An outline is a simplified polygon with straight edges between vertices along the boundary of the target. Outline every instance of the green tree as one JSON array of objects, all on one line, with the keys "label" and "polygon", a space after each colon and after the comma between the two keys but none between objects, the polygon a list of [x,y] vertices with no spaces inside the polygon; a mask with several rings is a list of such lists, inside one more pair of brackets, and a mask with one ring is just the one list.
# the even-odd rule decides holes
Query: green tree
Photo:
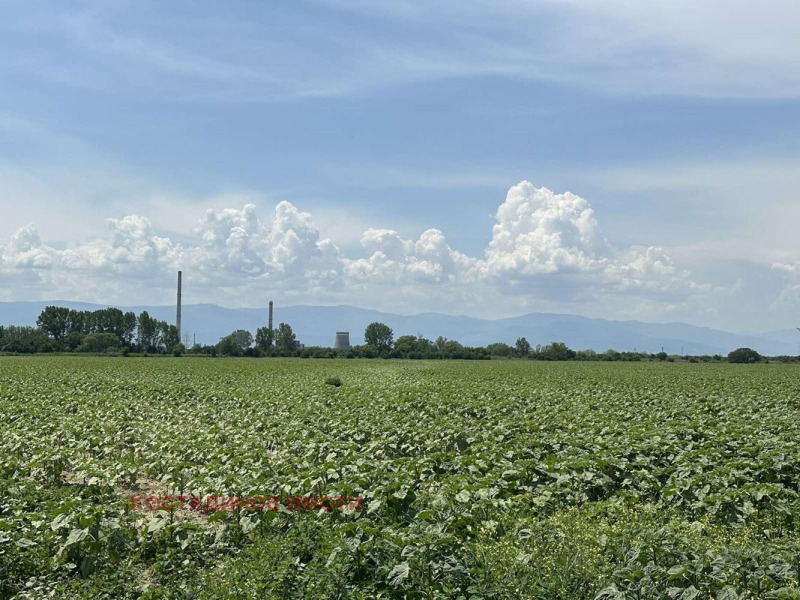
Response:
[{"label": "green tree", "polygon": [[572,350],[565,344],[561,342],[554,342],[542,349],[540,355],[543,360],[560,361],[572,360],[575,356],[575,352]]},{"label": "green tree", "polygon": [[728,362],[735,363],[755,363],[760,361],[762,357],[758,352],[750,348],[739,348],[728,354]]},{"label": "green tree", "polygon": [[130,347],[134,344],[137,321],[136,314],[133,312],[127,312],[123,315],[122,326],[122,333],[121,340],[126,347]]},{"label": "green tree", "polygon": [[384,324],[379,322],[373,322],[366,327],[364,337],[367,345],[379,351],[386,351],[391,349],[393,341],[393,332],[391,328]]},{"label": "green tree", "polygon": [[90,313],[93,326],[93,332],[100,333],[111,333],[116,335],[121,343],[123,341],[125,325],[124,313],[119,308],[107,308],[94,311]]},{"label": "green tree", "polygon": [[487,351],[493,356],[499,356],[506,357],[510,356],[514,353],[514,349],[506,343],[499,342],[497,343],[489,344],[487,347]]},{"label": "green tree", "polygon": [[222,354],[233,356],[241,356],[253,345],[253,338],[251,332],[244,330],[236,330],[227,336],[221,339],[217,347],[218,351]]},{"label": "green tree", "polygon": [[44,332],[58,344],[62,343],[66,338],[70,330],[70,309],[62,307],[51,306],[47,306],[38,317],[37,322],[38,328]]},{"label": "green tree", "polygon": [[275,330],[268,327],[262,327],[257,329],[255,340],[256,347],[263,351],[269,351],[273,348],[275,341]]},{"label": "green tree", "polygon": [[462,344],[455,340],[446,340],[443,348],[444,358],[457,359],[465,358],[467,354],[465,347]]},{"label": "green tree", "polygon": [[86,334],[79,330],[70,331],[66,337],[64,344],[67,350],[71,351],[75,351],[81,344]]},{"label": "green tree", "polygon": [[175,325],[171,325],[164,321],[159,321],[158,325],[159,337],[159,347],[167,352],[172,352],[182,347],[177,328]]},{"label": "green tree", "polygon": [[419,336],[416,343],[416,350],[421,353],[425,357],[430,357],[434,355],[436,351],[436,348],[433,342],[425,337]]},{"label": "green tree", "polygon": [[280,323],[277,330],[276,337],[276,345],[279,352],[284,356],[290,356],[295,354],[297,347],[296,337],[290,325],[284,323]]},{"label": "green tree", "polygon": [[515,347],[516,352],[519,356],[524,357],[528,357],[531,351],[531,345],[524,336],[516,340]]},{"label": "green tree", "polygon": [[89,312],[83,311],[71,310],[69,320],[69,331],[68,338],[70,335],[74,339],[82,338],[87,332],[86,321],[86,316]]},{"label": "green tree", "polygon": [[395,351],[402,356],[407,356],[416,350],[417,344],[417,340],[416,336],[410,335],[405,335],[397,339],[394,344]]},{"label": "green tree", "polygon": [[147,311],[143,311],[137,318],[137,345],[142,352],[146,352],[154,350],[157,342],[158,326],[158,321],[150,316]]},{"label": "green tree", "polygon": [[110,349],[118,348],[120,342],[116,334],[112,333],[91,333],[84,337],[80,346],[77,350],[80,352],[105,352]]},{"label": "green tree", "polygon": [[50,352],[54,350],[54,343],[43,330],[31,327],[27,327],[10,326],[8,327],[0,327],[0,351],[23,353]]}]

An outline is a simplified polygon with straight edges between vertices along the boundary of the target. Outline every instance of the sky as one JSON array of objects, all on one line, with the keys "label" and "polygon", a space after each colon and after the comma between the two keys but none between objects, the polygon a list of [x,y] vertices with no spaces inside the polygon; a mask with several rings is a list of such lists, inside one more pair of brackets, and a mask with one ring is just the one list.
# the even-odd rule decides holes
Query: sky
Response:
[{"label": "sky", "polygon": [[800,324],[800,4],[795,1],[492,0],[377,1],[345,0],[244,1],[0,0],[0,301],[74,300],[127,305],[174,303],[176,270],[184,270],[184,301],[233,307],[302,304],[347,304],[407,314],[432,311],[492,318],[542,311],[659,322],[680,321],[737,331],[788,329]]}]

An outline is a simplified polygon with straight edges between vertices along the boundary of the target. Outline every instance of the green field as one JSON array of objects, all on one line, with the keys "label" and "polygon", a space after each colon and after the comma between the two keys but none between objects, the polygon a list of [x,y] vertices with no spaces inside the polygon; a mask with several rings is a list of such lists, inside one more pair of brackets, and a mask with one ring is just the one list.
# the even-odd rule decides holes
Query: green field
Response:
[{"label": "green field", "polygon": [[[554,363],[513,361],[465,362],[151,358],[9,357],[0,359],[0,597],[131,598],[800,598],[800,369],[785,365]],[[362,509],[251,511],[131,511],[130,495],[192,494],[363,497]],[[328,377],[340,377],[341,387],[325,384]]]}]

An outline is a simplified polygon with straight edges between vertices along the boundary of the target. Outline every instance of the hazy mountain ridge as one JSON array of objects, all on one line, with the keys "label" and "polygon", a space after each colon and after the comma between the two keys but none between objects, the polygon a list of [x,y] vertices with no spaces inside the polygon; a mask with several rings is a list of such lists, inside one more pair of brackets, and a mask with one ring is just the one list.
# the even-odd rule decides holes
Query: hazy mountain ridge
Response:
[{"label": "hazy mountain ridge", "polygon": [[[617,321],[563,314],[532,313],[514,317],[491,320],[427,312],[415,315],[400,315],[344,305],[336,306],[292,306],[275,308],[274,323],[287,322],[292,326],[301,342],[307,345],[332,346],[336,331],[349,331],[352,344],[362,343],[364,329],[369,322],[380,321],[392,327],[396,338],[402,335],[421,335],[433,339],[441,335],[471,346],[500,342],[513,343],[519,337],[525,337],[534,345],[562,341],[575,349],[593,349],[600,352],[608,349],[658,352],[662,349],[671,354],[725,354],[738,347],[747,346],[767,355],[797,355],[800,334],[792,330],[766,332],[762,334],[738,334],[682,323],[651,323],[636,321]],[[252,331],[267,324],[267,308],[226,308],[211,304],[183,305],[182,313],[183,331],[191,341],[196,334],[197,343],[213,343],[237,328]],[[45,306],[56,305],[81,310],[95,310],[109,305],[64,301],[41,302],[0,302],[0,325],[35,325],[36,319]],[[158,319],[175,322],[175,306],[118,306],[123,310],[139,313],[145,310]]]}]

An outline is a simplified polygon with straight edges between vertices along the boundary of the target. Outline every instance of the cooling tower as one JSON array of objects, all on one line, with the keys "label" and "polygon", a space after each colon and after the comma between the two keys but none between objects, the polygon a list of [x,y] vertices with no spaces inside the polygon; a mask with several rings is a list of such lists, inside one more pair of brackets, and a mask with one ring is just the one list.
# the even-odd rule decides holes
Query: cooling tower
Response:
[{"label": "cooling tower", "polygon": [[349,332],[337,332],[335,340],[334,349],[348,349],[351,347],[349,337]]}]

